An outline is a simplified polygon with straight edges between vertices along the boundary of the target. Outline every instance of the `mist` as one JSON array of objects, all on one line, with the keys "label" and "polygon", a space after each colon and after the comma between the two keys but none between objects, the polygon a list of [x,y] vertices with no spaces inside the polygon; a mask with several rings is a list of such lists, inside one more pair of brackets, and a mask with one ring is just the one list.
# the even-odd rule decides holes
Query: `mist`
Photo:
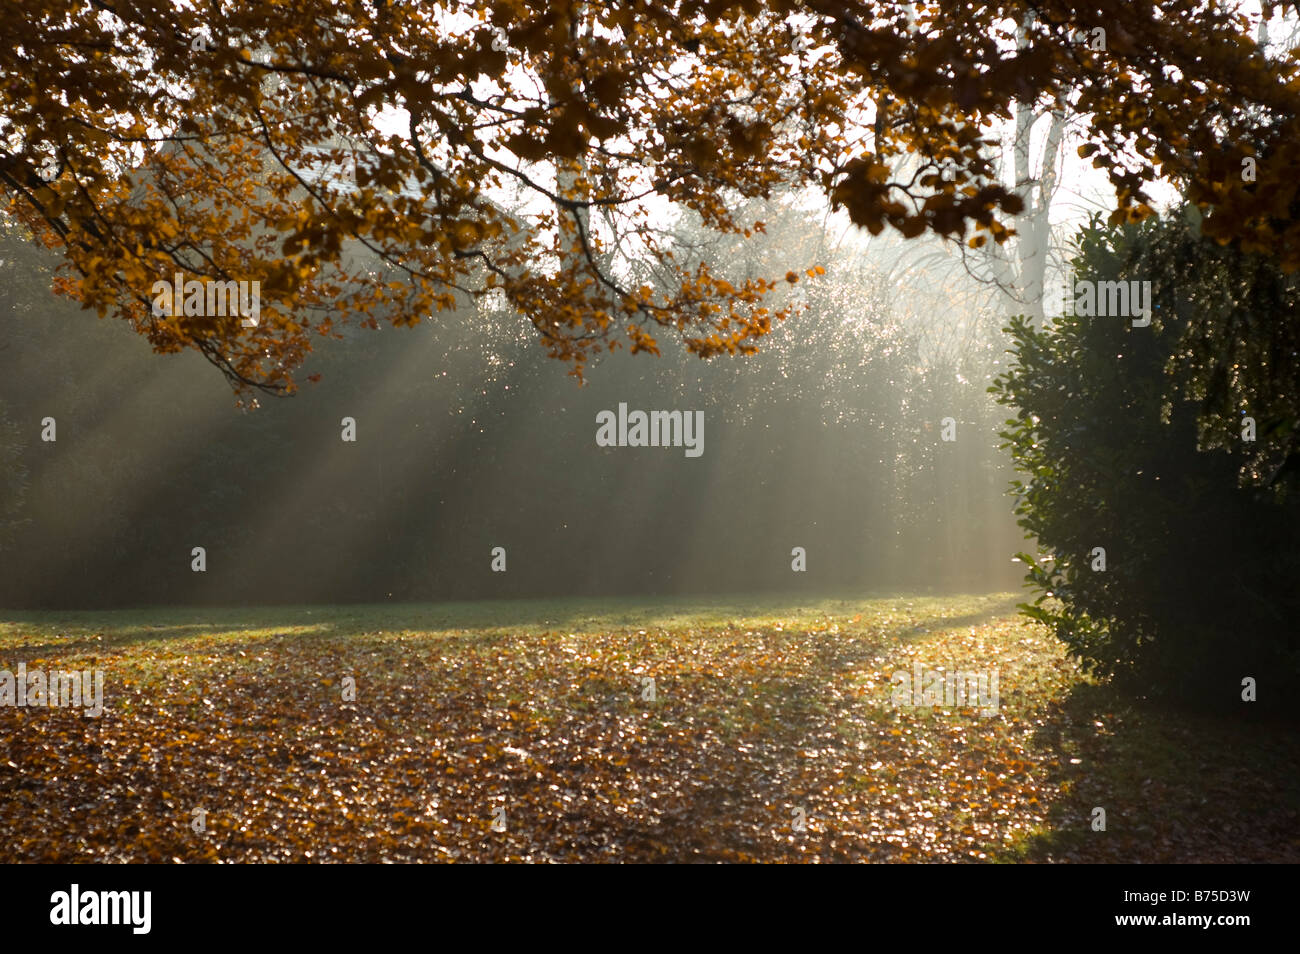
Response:
[{"label": "mist", "polygon": [[[940,270],[913,269],[882,241],[874,256],[838,222],[791,195],[744,210],[768,225],[763,238],[730,244],[685,220],[675,224],[681,242],[738,279],[795,267],[803,279],[773,292],[774,303],[796,302],[801,309],[762,340],[759,353],[702,360],[666,343],[660,356],[616,350],[589,364],[580,383],[540,347],[526,319],[480,299],[407,328],[348,329],[337,339],[318,339],[298,392],[241,408],[226,381],[196,354],[158,356],[124,324],[97,319],[48,291],[50,259],[6,235],[0,401],[19,437],[11,535],[0,600],[14,607],[444,600],[551,595],[715,594],[761,592],[985,591],[1009,587],[1021,575],[1011,557],[1022,544],[1006,491],[1011,472],[997,449],[1000,413],[984,392],[1002,357],[995,290],[955,282],[939,248]],[[625,411],[670,412],[703,421],[699,447],[601,446],[599,419]],[[982,296],[984,313],[960,310],[953,295]]]}]

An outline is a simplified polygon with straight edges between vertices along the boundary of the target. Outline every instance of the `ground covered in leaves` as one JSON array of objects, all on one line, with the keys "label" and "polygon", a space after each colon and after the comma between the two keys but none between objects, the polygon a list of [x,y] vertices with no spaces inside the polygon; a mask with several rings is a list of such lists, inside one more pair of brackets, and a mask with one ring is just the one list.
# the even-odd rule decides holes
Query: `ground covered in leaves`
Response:
[{"label": "ground covered in leaves", "polygon": [[[70,708],[0,708],[0,840],[5,861],[1076,861],[1300,861],[1300,747],[1290,726],[1197,717],[1122,697],[1082,676],[1043,629],[1015,616],[1013,596],[643,602],[607,600],[40,614],[0,612],[0,670],[104,670],[104,712],[96,719]],[[999,709],[901,707],[893,700],[891,675],[925,669],[999,672]],[[1093,808],[1106,808],[1106,832],[1092,831]]]}]

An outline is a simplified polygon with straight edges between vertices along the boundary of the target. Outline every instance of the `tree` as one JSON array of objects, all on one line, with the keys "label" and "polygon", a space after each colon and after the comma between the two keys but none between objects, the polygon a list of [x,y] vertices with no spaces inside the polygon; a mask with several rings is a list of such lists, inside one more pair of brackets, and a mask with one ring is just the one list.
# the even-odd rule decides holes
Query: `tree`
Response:
[{"label": "tree", "polygon": [[[1207,322],[1228,318],[1233,327],[1260,321],[1276,306],[1280,269],[1257,256],[1241,271],[1220,266],[1224,250],[1181,215],[1137,225],[1105,228],[1096,222],[1081,234],[1077,273],[1089,281],[1151,281],[1156,316],[1147,328],[1113,317],[1064,316],[1050,329],[1037,328],[1023,316],[1011,320],[1015,365],[994,384],[998,400],[1017,410],[1002,434],[1024,478],[1014,484],[1021,526],[1037,541],[1042,555],[1022,554],[1039,595],[1023,609],[1054,630],[1076,656],[1097,672],[1141,683],[1145,692],[1171,694],[1209,704],[1236,703],[1246,676],[1268,684],[1270,699],[1282,699],[1300,683],[1300,644],[1293,627],[1300,601],[1294,582],[1300,574],[1300,501],[1293,476],[1271,490],[1238,484],[1237,469],[1256,455],[1239,412],[1234,446],[1208,450],[1198,438],[1201,404],[1185,395],[1187,342],[1199,338]],[[1220,352],[1210,359],[1218,370],[1232,367],[1233,354]]]},{"label": "tree", "polygon": [[[1198,408],[1197,441],[1202,448],[1229,452],[1238,463],[1240,483],[1285,492],[1300,463],[1300,276],[1284,274],[1269,256],[1245,251],[1241,244],[1208,242],[1201,216],[1193,209],[1126,251],[1128,268],[1165,291],[1167,306],[1152,319],[1179,340],[1166,357],[1166,386],[1160,397],[1165,410],[1182,401],[1193,401]],[[1252,420],[1258,439],[1242,441],[1244,418]]]},{"label": "tree", "polygon": [[[413,4],[370,0],[315,0],[253,9],[87,0],[22,0],[22,13],[0,25],[0,179],[16,215],[67,260],[60,287],[94,309],[125,318],[161,352],[197,348],[238,386],[289,391],[311,339],[349,317],[409,324],[466,296],[500,294],[575,373],[599,350],[621,344],[652,353],[667,333],[701,356],[749,351],[787,312],[763,304],[781,275],[730,284],[704,265],[687,270],[656,240],[655,215],[664,202],[690,209],[719,231],[749,236],[762,225],[734,218],[734,199],[767,195],[779,184],[815,183],[865,228],[1004,242],[1024,201],[999,180],[986,143],[986,121],[1009,118],[1014,102],[1072,104],[1089,118],[1087,151],[1117,186],[1117,222],[1149,213],[1146,185],[1159,173],[1187,186],[1207,214],[1206,233],[1267,251],[1289,270],[1300,263],[1300,217],[1278,217],[1300,181],[1296,62],[1259,56],[1251,19],[1229,8],[1185,0],[1103,0],[1083,15],[1065,2],[921,5],[893,0],[708,0],[603,5],[545,0]],[[254,328],[229,315],[154,315],[150,290],[179,272],[195,280],[260,281],[262,313]],[[645,257],[675,277],[666,291],[629,280]],[[910,179],[891,176],[891,161],[906,152],[918,158]],[[508,210],[498,198],[515,187],[532,201]],[[1241,163],[1258,157],[1256,181],[1242,181]]]}]

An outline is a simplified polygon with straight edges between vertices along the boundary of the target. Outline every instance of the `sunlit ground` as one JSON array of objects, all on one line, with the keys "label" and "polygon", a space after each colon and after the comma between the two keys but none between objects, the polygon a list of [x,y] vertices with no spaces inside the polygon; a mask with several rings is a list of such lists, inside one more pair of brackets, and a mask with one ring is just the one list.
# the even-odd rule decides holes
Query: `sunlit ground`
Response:
[{"label": "sunlit ground", "polygon": [[[97,720],[72,709],[0,708],[0,840],[10,861],[508,860],[775,861],[1300,861],[1300,748],[1283,727],[1237,724],[1130,702],[1083,677],[1044,630],[1013,615],[1016,597],[1003,595],[856,600],[559,600],[426,605],[0,614],[0,669],[104,669],[104,713]],[[998,672],[1000,710],[902,708],[891,700],[891,674],[922,668]],[[1095,807],[1106,808],[1106,831],[1092,831]],[[348,675],[355,679],[355,701],[342,701]]]}]

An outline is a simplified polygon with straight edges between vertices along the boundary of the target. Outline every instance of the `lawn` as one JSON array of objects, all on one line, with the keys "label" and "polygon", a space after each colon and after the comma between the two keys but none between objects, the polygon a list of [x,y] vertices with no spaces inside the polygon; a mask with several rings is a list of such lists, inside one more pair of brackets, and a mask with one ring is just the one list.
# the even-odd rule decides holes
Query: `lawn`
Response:
[{"label": "lawn", "polygon": [[[5,861],[1086,861],[1300,861],[1300,749],[1291,726],[1201,717],[1126,698],[1084,676],[1042,628],[1016,616],[1012,594],[862,599],[568,600],[221,610],[170,609],[65,613],[0,612],[0,670],[104,670],[103,714],[95,719],[74,708],[0,708],[0,837]],[[896,704],[891,675],[922,670],[998,672],[999,706],[989,715],[973,705],[909,707]],[[1106,810],[1106,831],[1091,827],[1095,807]]]}]

